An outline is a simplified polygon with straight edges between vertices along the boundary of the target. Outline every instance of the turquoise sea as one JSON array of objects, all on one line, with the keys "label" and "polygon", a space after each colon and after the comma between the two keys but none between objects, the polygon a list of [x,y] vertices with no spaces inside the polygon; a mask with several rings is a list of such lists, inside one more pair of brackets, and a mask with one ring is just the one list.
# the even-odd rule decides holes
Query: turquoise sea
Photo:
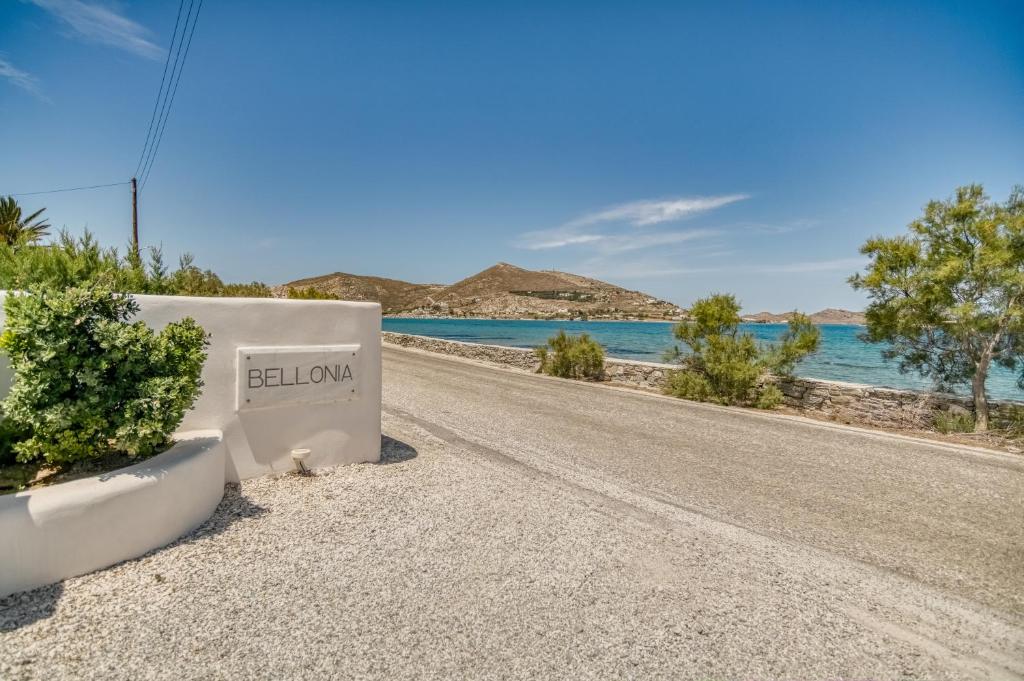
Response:
[{"label": "turquoise sea", "polygon": [[[602,344],[610,357],[660,362],[664,352],[675,345],[671,323],[647,322],[505,320],[468,319],[384,318],[383,330],[462,341],[527,348],[539,346],[560,329],[575,334],[586,332]],[[819,352],[806,358],[797,366],[796,374],[805,377],[901,388],[930,389],[930,383],[915,374],[900,375],[895,363],[884,361],[880,354],[881,347],[863,342],[858,337],[863,327],[844,325],[821,325],[822,345]],[[988,383],[991,398],[1024,400],[1024,392],[1017,387],[1015,375],[999,367],[993,370]],[[743,328],[765,342],[775,340],[786,328],[784,324],[744,324]]]}]

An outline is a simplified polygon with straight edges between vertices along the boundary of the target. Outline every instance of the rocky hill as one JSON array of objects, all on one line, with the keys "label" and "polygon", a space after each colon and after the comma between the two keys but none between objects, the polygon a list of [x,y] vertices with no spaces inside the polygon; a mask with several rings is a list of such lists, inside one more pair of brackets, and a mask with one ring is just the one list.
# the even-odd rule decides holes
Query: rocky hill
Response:
[{"label": "rocky hill", "polygon": [[[828,308],[808,315],[814,324],[844,324],[861,325],[865,323],[864,313],[834,308]],[[761,323],[785,323],[793,316],[791,312],[778,314],[767,312],[760,312],[752,315],[743,315],[742,319],[745,321]]]},{"label": "rocky hill", "polygon": [[335,296],[343,300],[380,302],[386,314],[390,311],[412,309],[419,306],[433,294],[445,289],[445,285],[425,284],[416,284],[392,279],[335,272],[331,274],[297,280],[277,288],[274,293],[283,296],[287,295],[287,289],[313,289],[322,293]]},{"label": "rocky hill", "polygon": [[556,271],[531,271],[505,263],[501,263],[451,285],[415,284],[391,279],[336,273],[289,282],[280,288],[279,293],[285,293],[290,288],[301,289],[310,288],[348,300],[367,300],[381,302],[385,314],[401,314],[415,316],[454,316],[508,318],[559,318],[582,317],[597,319],[626,319],[631,318],[672,319],[681,317],[685,312],[676,305],[641,292],[628,290],[599,280]]},{"label": "rocky hill", "polygon": [[[599,280],[554,270],[531,271],[506,263],[500,263],[451,285],[412,283],[393,279],[349,274],[340,272],[293,281],[276,288],[275,295],[285,296],[288,289],[312,289],[345,300],[381,302],[384,314],[411,316],[440,316],[506,318],[670,319],[684,318],[686,311],[672,303],[639,291],[628,290]],[[863,313],[830,308],[809,315],[816,324],[864,324]],[[764,323],[785,323],[793,313],[760,312],[742,317],[746,321]]]}]

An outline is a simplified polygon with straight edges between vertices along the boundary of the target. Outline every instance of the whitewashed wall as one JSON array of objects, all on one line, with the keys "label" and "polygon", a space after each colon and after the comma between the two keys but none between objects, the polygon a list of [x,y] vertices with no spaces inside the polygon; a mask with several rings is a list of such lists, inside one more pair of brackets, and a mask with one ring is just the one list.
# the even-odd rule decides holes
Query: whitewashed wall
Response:
[{"label": "whitewashed wall", "polygon": [[[380,448],[381,361],[380,352],[381,308],[375,303],[233,298],[210,298],[139,295],[140,318],[159,331],[169,322],[191,315],[211,336],[209,356],[203,372],[204,392],[182,423],[179,430],[222,430],[227,451],[225,477],[230,482],[294,468],[289,452],[297,447],[312,449],[307,465],[317,467],[379,460]],[[355,344],[361,345],[352,370],[358,372],[358,395],[350,401],[316,404],[297,404],[237,413],[236,408],[236,348],[248,346],[293,346]],[[0,371],[0,397],[7,392],[11,375],[6,365]]]}]

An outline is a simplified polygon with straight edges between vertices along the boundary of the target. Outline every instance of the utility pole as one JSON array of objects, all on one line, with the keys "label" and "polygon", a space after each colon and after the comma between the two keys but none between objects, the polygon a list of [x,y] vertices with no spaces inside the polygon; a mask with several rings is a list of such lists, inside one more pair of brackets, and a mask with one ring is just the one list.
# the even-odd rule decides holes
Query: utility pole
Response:
[{"label": "utility pole", "polygon": [[133,249],[137,255],[139,252],[138,216],[137,197],[137,184],[135,176],[131,180],[132,212],[132,241]]}]

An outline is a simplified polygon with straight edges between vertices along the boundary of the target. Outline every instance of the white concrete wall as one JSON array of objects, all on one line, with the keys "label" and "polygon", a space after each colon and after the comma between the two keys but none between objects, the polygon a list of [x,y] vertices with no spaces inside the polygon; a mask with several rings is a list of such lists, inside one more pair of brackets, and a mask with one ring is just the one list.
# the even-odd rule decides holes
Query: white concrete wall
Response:
[{"label": "white concrete wall", "polygon": [[143,554],[168,544],[199,526],[212,515],[224,493],[225,452],[219,431],[202,431],[182,434],[182,439],[173,448],[141,463],[109,473],[0,497],[0,596],[84,574]]},{"label": "white concrete wall", "polygon": [[[139,295],[140,318],[158,330],[168,323],[191,315],[211,336],[208,359],[203,371],[204,392],[182,423],[179,430],[222,430],[227,451],[226,480],[234,481],[293,469],[290,452],[294,448],[312,449],[307,465],[317,467],[379,460],[380,447],[381,360],[380,355],[381,308],[377,303],[240,298],[211,298]],[[247,346],[292,346],[360,344],[360,349],[353,369],[359,372],[359,395],[351,401],[316,404],[297,404],[236,413],[236,348]],[[0,369],[0,397],[6,392],[11,374]]]}]

